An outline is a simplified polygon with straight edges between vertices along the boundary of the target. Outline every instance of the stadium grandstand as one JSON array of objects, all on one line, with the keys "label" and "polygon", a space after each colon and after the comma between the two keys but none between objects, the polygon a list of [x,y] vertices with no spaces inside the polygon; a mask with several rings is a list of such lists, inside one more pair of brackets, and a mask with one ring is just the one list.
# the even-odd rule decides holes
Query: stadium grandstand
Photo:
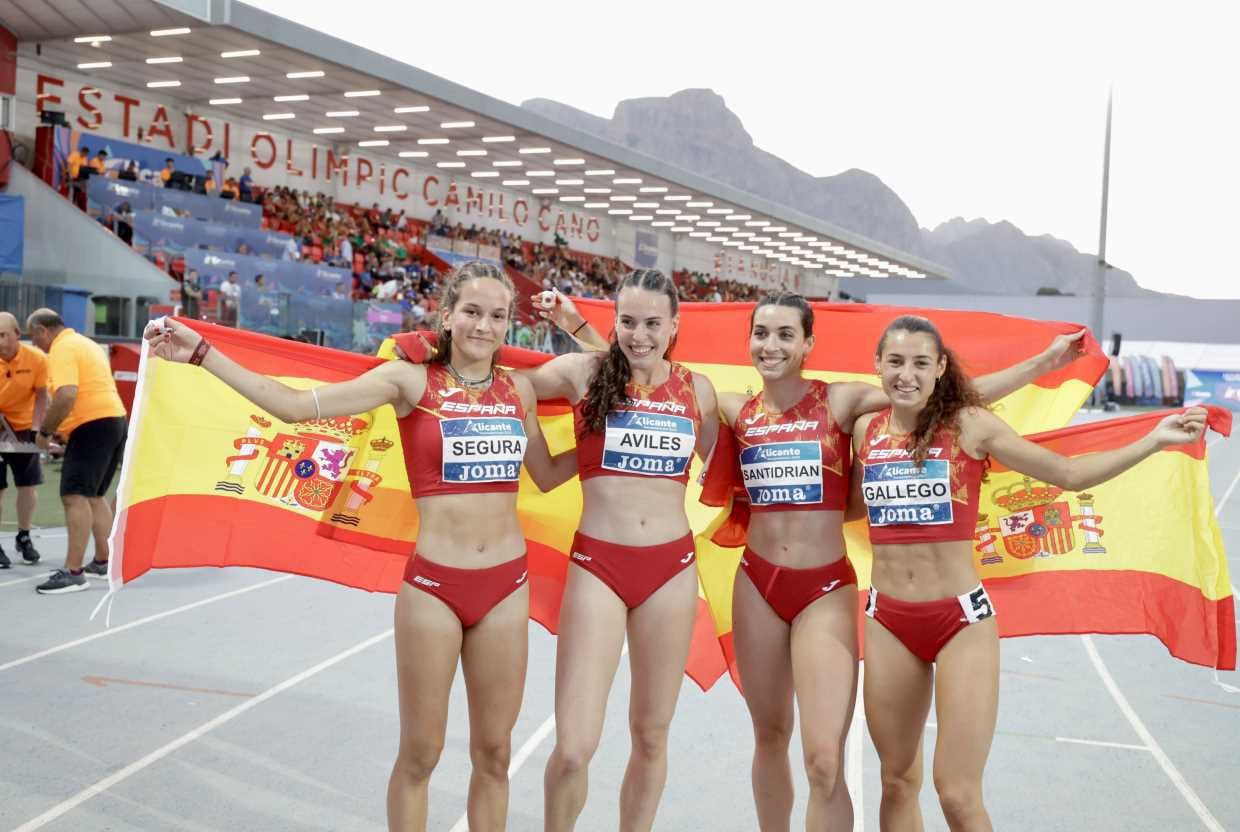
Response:
[{"label": "stadium grandstand", "polygon": [[[54,0],[0,9],[0,24],[16,58],[0,76],[13,141],[35,175],[16,170],[8,191],[25,197],[28,222],[66,231],[26,245],[22,301],[41,306],[38,288],[69,284],[94,307],[83,323],[97,335],[134,336],[151,316],[186,307],[181,284],[191,274],[200,318],[226,320],[219,288],[234,271],[242,292],[237,321],[242,327],[369,351],[385,334],[422,325],[434,309],[437,278],[458,262],[477,258],[504,265],[524,297],[546,286],[581,296],[604,296],[630,267],[656,267],[673,275],[688,300],[743,300],[777,287],[829,299],[843,277],[861,277],[897,283],[947,277],[946,269],[787,208],[570,129],[410,66],[239,3],[203,4],[202,15],[185,12],[186,4],[140,0],[93,9]],[[548,348],[551,339],[525,302],[511,337],[519,343]]]}]

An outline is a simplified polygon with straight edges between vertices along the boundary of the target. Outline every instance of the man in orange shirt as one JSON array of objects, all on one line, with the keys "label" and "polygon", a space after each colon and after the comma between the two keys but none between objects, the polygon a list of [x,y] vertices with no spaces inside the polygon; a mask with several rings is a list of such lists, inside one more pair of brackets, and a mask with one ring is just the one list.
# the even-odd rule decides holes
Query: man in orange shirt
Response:
[{"label": "man in orange shirt", "polygon": [[[37,430],[36,445],[46,450],[55,435],[66,438],[60,490],[68,531],[68,544],[64,568],[53,573],[46,582],[35,588],[41,594],[59,594],[87,589],[85,575],[107,578],[109,550],[107,539],[112,522],[112,512],[106,496],[122,457],[126,428],[125,409],[117,391],[107,357],[95,342],[67,327],[58,313],[45,307],[30,314],[26,327],[34,344],[48,354],[48,375],[53,398]],[[94,561],[83,567],[87,543],[93,534],[95,549]]]},{"label": "man in orange shirt", "polygon": [[[48,406],[47,379],[47,356],[39,350],[20,341],[20,332],[16,318],[10,312],[0,312],[0,392],[0,414],[11,429],[17,441],[31,443],[35,442],[34,423],[42,420]],[[30,530],[37,503],[37,487],[43,480],[39,453],[0,452],[0,503],[8,484],[7,472],[11,471],[17,490],[18,533],[16,539],[16,549],[27,564],[35,564],[41,558],[30,537]],[[7,569],[11,565],[8,556],[0,546],[0,568]]]}]

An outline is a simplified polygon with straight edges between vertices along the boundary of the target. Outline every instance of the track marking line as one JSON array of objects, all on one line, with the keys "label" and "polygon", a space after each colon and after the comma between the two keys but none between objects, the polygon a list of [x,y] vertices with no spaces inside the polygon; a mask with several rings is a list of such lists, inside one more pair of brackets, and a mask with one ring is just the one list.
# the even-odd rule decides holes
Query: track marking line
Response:
[{"label": "track marking line", "polygon": [[131,764],[100,780],[14,830],[14,832],[34,832],[95,796],[107,790],[165,757],[264,702],[350,657],[391,636],[394,630],[388,629],[293,676],[179,737]]},{"label": "track marking line", "polygon": [[[1219,501],[1216,505],[1215,512],[1216,519],[1219,517],[1222,509],[1232,495],[1240,481],[1240,469],[1235,476]],[[1231,585],[1232,596],[1236,597],[1240,597],[1240,593],[1233,582]]]},{"label": "track marking line", "polygon": [[39,574],[31,575],[24,577],[1,582],[0,583],[0,587],[4,587],[42,578],[46,578],[53,573],[42,570]]},{"label": "track marking line", "polygon": [[1147,752],[1151,749],[1144,745],[1122,743],[1092,740],[1077,738],[1056,736],[1054,738],[1056,742],[1068,743],[1124,749]]},{"label": "track marking line", "polygon": [[1212,814],[1165,753],[1129,703],[1105,665],[1090,635],[1080,635],[1085,649],[1099,676],[1120,710],[1167,775],[1209,832],[1224,832],[1224,828]]},{"label": "track marking line", "polygon": [[[554,711],[535,731],[518,750],[511,760],[508,770],[508,778],[510,782],[539,745],[552,733],[555,726]],[[466,811],[451,828],[449,832],[468,832],[468,815]],[[619,658],[623,658],[628,652],[627,638],[623,645]]]},{"label": "track marking line", "polygon": [[197,601],[169,610],[148,616],[120,626],[104,630],[0,665],[0,672],[17,667],[38,659],[112,635],[183,612],[292,579],[295,575],[284,575],[276,578]]},{"label": "track marking line", "polygon": [[1235,709],[1240,709],[1240,704],[1234,704],[1184,696],[1175,694],[1164,694],[1164,696],[1182,701],[1199,704],[1204,704]]},{"label": "track marking line", "polygon": [[854,821],[853,832],[864,832],[863,758],[865,725],[863,696],[864,672],[864,664],[858,664],[857,695],[848,736],[846,751],[845,780],[853,806]]}]

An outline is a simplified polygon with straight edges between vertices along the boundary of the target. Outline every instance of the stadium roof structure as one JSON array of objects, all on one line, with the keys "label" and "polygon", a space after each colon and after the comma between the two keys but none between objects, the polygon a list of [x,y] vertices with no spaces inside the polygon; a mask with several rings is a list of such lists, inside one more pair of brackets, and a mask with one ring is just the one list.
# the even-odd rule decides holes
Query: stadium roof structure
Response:
[{"label": "stadium roof structure", "polygon": [[125,87],[151,90],[191,111],[277,124],[281,131],[317,142],[362,147],[377,157],[400,158],[586,210],[604,212],[716,245],[763,256],[831,277],[946,278],[947,268],[834,226],[827,222],[558,123],[385,56],[239,2],[227,0],[10,0],[0,6],[0,23],[19,37],[18,55]]}]

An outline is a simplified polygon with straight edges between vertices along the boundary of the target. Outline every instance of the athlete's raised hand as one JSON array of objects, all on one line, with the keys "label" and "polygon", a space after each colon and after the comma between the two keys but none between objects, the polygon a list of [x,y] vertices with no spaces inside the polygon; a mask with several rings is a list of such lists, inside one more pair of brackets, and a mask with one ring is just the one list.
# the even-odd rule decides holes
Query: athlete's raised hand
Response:
[{"label": "athlete's raised hand", "polygon": [[1162,447],[1186,444],[1196,441],[1202,435],[1207,423],[1207,411],[1201,407],[1190,407],[1181,412],[1170,414],[1160,421],[1150,435]]},{"label": "athlete's raised hand", "polygon": [[148,323],[142,336],[151,346],[152,350],[157,357],[176,362],[188,362],[197,347],[202,340],[202,336],[191,328],[170,318],[161,317]]},{"label": "athlete's raised hand", "polygon": [[1085,355],[1086,349],[1084,337],[1088,330],[1083,328],[1074,333],[1058,335],[1047,348],[1044,352],[1048,372],[1064,368]]},{"label": "athlete's raised hand", "polygon": [[531,298],[535,312],[543,319],[549,321],[567,332],[571,332],[579,326],[584,319],[577,309],[571,298],[552,288],[535,294]]}]

